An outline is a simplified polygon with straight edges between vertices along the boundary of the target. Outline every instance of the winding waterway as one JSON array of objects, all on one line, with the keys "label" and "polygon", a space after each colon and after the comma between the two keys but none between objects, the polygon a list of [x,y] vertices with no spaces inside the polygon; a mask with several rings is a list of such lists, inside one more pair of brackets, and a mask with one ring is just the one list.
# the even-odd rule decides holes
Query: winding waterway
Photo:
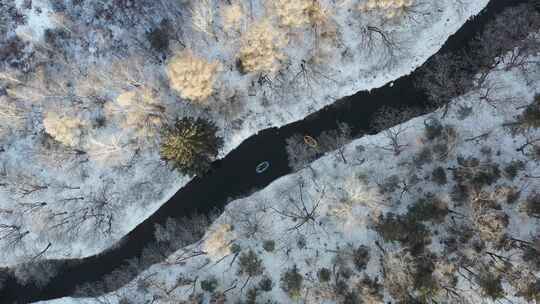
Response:
[{"label": "winding waterway", "polygon": [[[26,303],[57,298],[72,295],[79,284],[96,282],[119,267],[128,259],[140,256],[144,247],[155,241],[154,234],[155,224],[162,223],[169,217],[179,217],[196,212],[208,212],[213,209],[223,207],[231,197],[245,196],[253,191],[264,187],[276,179],[290,173],[285,148],[285,139],[296,133],[318,136],[324,130],[336,129],[338,122],[344,122],[352,126],[354,134],[371,133],[369,126],[372,116],[383,107],[414,106],[426,109],[427,99],[425,94],[413,86],[414,81],[419,70],[373,91],[362,91],[352,96],[344,98],[300,121],[278,128],[273,128],[262,131],[246,140],[224,158],[215,162],[210,173],[202,178],[195,178],[181,189],[155,213],[139,225],[121,240],[118,244],[98,255],[80,259],[58,260],[59,273],[44,288],[39,289],[32,285],[24,286],[19,284],[9,275],[0,294],[0,303]],[[449,38],[439,53],[453,52],[467,50],[468,44],[483,28],[487,21],[506,7],[526,2],[526,0],[492,0],[480,15],[470,20],[454,35]],[[271,167],[260,175],[255,172],[255,167],[263,161],[270,161]]]}]

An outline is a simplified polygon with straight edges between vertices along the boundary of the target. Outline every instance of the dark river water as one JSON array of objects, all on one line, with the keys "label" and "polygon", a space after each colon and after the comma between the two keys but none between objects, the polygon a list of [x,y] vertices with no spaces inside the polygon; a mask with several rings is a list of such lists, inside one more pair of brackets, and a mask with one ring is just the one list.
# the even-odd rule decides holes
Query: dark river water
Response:
[{"label": "dark river water", "polygon": [[[228,198],[245,196],[257,189],[261,189],[276,179],[290,173],[285,148],[285,139],[296,133],[318,136],[322,131],[337,129],[337,122],[346,122],[352,127],[355,134],[371,132],[369,127],[372,116],[383,106],[397,107],[406,106],[425,107],[427,99],[425,94],[413,86],[414,80],[419,72],[415,72],[372,91],[362,91],[352,96],[344,98],[300,121],[278,128],[273,128],[262,131],[246,140],[224,158],[215,162],[210,173],[202,178],[195,178],[181,189],[156,212],[123,238],[118,244],[98,255],[80,259],[53,261],[59,265],[60,273],[41,290],[31,285],[21,286],[9,275],[0,294],[0,303],[26,303],[57,298],[72,295],[76,286],[97,281],[123,264],[125,260],[140,256],[144,247],[154,241],[154,228],[156,223],[164,223],[168,217],[178,217],[195,212],[206,212],[215,208],[222,208],[228,202]],[[478,16],[470,20],[454,35],[449,38],[439,53],[467,50],[468,44],[483,28],[486,22],[506,7],[528,1],[512,0],[492,0],[486,9]],[[262,174],[256,174],[255,168],[261,161],[269,161],[272,166]]]}]

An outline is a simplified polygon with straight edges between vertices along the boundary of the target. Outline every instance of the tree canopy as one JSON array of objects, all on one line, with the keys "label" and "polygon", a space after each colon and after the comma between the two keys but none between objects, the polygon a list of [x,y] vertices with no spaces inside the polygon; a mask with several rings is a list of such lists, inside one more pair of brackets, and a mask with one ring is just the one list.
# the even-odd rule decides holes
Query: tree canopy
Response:
[{"label": "tree canopy", "polygon": [[162,135],[162,140],[160,152],[161,158],[169,163],[176,169],[185,174],[192,175],[199,175],[205,172],[209,169],[210,164],[217,155],[219,150],[223,144],[223,140],[216,135],[217,127],[211,122],[201,118],[186,117],[178,120],[171,126],[164,129]]}]

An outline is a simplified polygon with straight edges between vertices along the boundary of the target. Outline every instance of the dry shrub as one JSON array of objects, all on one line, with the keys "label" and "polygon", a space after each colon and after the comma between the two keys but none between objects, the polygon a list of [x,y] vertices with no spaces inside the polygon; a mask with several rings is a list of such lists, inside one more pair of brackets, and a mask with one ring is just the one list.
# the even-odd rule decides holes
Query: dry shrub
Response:
[{"label": "dry shrub", "polygon": [[412,259],[408,253],[386,253],[383,258],[383,266],[386,271],[384,273],[384,280],[383,282],[384,288],[395,300],[401,300],[411,293],[412,283],[413,280],[411,272],[407,268],[407,259]]},{"label": "dry shrub", "polygon": [[280,69],[282,61],[286,58],[285,54],[281,50],[288,42],[284,34],[274,27],[268,19],[266,19],[251,25],[249,31],[245,33],[242,39],[242,47],[240,50],[239,61],[242,72],[258,72],[275,73]]},{"label": "dry shrub", "polygon": [[433,275],[435,279],[439,283],[444,286],[454,287],[458,283],[458,279],[456,274],[457,270],[455,264],[449,260],[442,258],[434,263],[434,268]]},{"label": "dry shrub", "polygon": [[506,232],[506,228],[509,224],[509,218],[507,214],[500,210],[488,209],[481,213],[475,214],[474,219],[474,223],[479,232],[480,238],[485,241],[497,243],[505,236]]},{"label": "dry shrub", "polygon": [[435,299],[440,290],[440,286],[434,273],[436,266],[437,257],[430,252],[425,252],[418,255],[412,255],[409,253],[396,252],[385,254],[382,259],[384,270],[384,286],[393,299],[400,303],[411,303],[410,300],[415,298],[419,295],[427,299]]},{"label": "dry shrub", "polygon": [[533,102],[527,106],[519,118],[519,122],[521,123],[521,127],[525,129],[540,128],[540,94],[537,94]]},{"label": "dry shrub", "polygon": [[46,132],[53,138],[57,141],[69,147],[74,147],[79,145],[80,143],[82,133],[81,129],[82,123],[78,118],[56,113],[57,112],[50,112],[46,113],[43,122]]},{"label": "dry shrub", "polygon": [[178,91],[182,97],[191,101],[202,103],[206,101],[213,93],[217,74],[220,64],[216,61],[210,62],[193,54],[191,51],[184,51],[172,57],[168,64],[167,71],[171,86],[174,90]]},{"label": "dry shrub", "polygon": [[523,211],[525,211],[528,216],[535,218],[540,219],[540,193],[539,193],[534,192],[529,195],[525,201],[523,208],[522,206]]},{"label": "dry shrub", "polygon": [[540,303],[540,278],[537,278],[531,270],[525,265],[520,265],[511,270],[511,274],[514,279],[508,281],[508,283],[517,291],[516,295],[525,299],[529,303]]},{"label": "dry shrub", "polygon": [[383,299],[382,288],[383,287],[378,280],[378,278],[373,279],[366,275],[356,284],[356,288],[361,299],[363,304],[383,304],[385,303]]},{"label": "dry shrub", "polygon": [[384,17],[389,19],[393,18],[398,17],[404,14],[408,8],[409,8],[414,4],[414,0],[366,0],[357,7],[363,12],[369,12],[373,11],[382,13]]},{"label": "dry shrub", "polygon": [[497,200],[505,202],[507,204],[513,204],[518,201],[521,195],[521,189],[515,186],[501,185],[497,185],[495,188],[494,194]]}]

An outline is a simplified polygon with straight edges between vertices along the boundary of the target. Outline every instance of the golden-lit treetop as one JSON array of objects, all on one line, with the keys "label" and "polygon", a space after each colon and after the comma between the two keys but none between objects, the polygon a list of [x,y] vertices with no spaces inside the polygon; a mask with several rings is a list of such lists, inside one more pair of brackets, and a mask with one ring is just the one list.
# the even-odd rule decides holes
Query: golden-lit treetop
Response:
[{"label": "golden-lit treetop", "polygon": [[182,97],[191,101],[198,102],[204,102],[213,94],[217,73],[220,65],[217,61],[211,62],[195,55],[190,51],[183,51],[172,58],[169,62],[167,68],[167,73],[169,77],[170,84],[173,89],[179,92]]},{"label": "golden-lit treetop", "polygon": [[360,10],[365,12],[370,11],[378,11],[383,13],[385,17],[390,18],[396,17],[401,15],[406,9],[410,7],[414,4],[414,0],[367,0],[362,3],[358,6]]},{"label": "golden-lit treetop", "polygon": [[279,17],[279,21],[282,26],[291,28],[300,27],[308,25],[312,26],[321,24],[326,22],[328,18],[326,9],[322,7],[318,0],[298,0],[294,1],[284,0],[275,0],[273,1],[267,1],[269,7],[273,9],[275,14]]},{"label": "golden-lit treetop", "polygon": [[266,19],[251,25],[249,31],[245,33],[242,39],[242,47],[240,51],[240,58],[242,69],[246,72],[267,72],[272,73],[278,71],[281,65],[281,61],[285,59],[285,55],[280,48],[284,47],[287,43],[287,39],[279,30],[274,27],[268,19]]},{"label": "golden-lit treetop", "polygon": [[236,30],[240,29],[241,24],[245,17],[244,9],[240,4],[236,3],[229,5],[225,6],[222,11],[222,16],[224,29],[227,31],[232,30]]},{"label": "golden-lit treetop", "polygon": [[277,15],[279,16],[281,24],[288,27],[300,27],[311,23],[310,16],[310,12],[312,11],[316,1],[310,0],[298,0],[294,1],[282,0],[276,0],[274,1],[269,1],[273,6]]}]

